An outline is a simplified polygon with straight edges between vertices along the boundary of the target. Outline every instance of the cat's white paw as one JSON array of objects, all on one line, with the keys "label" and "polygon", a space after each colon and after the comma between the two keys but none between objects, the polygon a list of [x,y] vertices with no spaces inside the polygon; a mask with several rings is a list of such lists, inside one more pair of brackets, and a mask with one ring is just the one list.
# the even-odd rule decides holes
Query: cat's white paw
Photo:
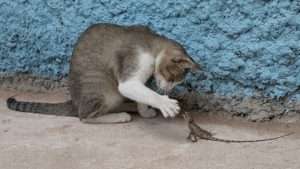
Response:
[{"label": "cat's white paw", "polygon": [[162,96],[161,96],[159,100],[157,100],[157,105],[159,106],[157,106],[160,110],[165,118],[170,117],[175,117],[178,113],[179,115],[180,109],[180,108],[178,104],[178,101],[174,99],[171,99],[166,95]]},{"label": "cat's white paw", "polygon": [[148,105],[138,103],[138,111],[141,116],[145,118],[152,118],[156,116],[157,114],[157,113],[154,109],[147,106]]}]

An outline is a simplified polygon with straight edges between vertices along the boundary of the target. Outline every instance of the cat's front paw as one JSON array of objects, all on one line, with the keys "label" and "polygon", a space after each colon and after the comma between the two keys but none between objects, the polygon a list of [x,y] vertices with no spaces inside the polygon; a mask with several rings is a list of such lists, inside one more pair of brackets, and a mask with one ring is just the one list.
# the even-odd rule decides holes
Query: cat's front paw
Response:
[{"label": "cat's front paw", "polygon": [[151,108],[148,106],[144,104],[138,103],[138,111],[141,116],[145,118],[152,118],[156,116],[157,114],[157,112],[152,108]]},{"label": "cat's front paw", "polygon": [[180,109],[180,108],[178,104],[178,101],[174,99],[171,99],[166,95],[162,96],[161,96],[159,100],[157,100],[158,104],[158,106],[157,106],[160,110],[165,118],[170,117],[175,117],[178,113],[179,115]]}]

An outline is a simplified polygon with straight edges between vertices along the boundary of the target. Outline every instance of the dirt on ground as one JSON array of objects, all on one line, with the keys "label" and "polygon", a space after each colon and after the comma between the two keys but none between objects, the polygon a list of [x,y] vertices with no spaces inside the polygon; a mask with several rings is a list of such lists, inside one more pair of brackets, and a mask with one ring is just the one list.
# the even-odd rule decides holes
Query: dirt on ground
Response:
[{"label": "dirt on ground", "polygon": [[58,102],[68,99],[64,91],[57,91],[49,93],[30,93],[2,90],[0,92],[0,169],[120,169],[244,169],[300,169],[300,163],[300,126],[300,122],[286,123],[272,122],[258,123],[248,122],[242,119],[234,119],[224,116],[216,115],[212,112],[204,114],[196,111],[196,120],[200,126],[214,133],[216,137],[231,139],[258,139],[277,136],[290,132],[295,132],[295,134],[275,141],[252,143],[224,143],[201,140],[196,143],[189,142],[186,138],[188,131],[186,124],[182,118],[166,119],[159,117],[151,119],[144,119],[135,114],[132,123],[108,125],[94,125],[82,124],[77,118],[69,117],[63,117],[16,112],[7,109],[5,99],[15,94],[17,99],[21,100],[51,102]]}]

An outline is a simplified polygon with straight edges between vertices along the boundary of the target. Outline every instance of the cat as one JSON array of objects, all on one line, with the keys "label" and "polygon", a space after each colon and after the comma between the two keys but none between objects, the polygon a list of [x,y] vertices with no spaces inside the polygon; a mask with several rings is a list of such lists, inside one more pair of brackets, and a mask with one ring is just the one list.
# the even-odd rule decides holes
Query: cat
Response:
[{"label": "cat", "polygon": [[7,100],[8,108],[18,111],[79,117],[80,120],[85,123],[117,123],[128,122],[132,120],[131,115],[127,112],[136,111],[143,117],[149,118],[156,116],[157,112],[153,108],[158,109],[165,118],[170,117],[174,117],[179,113],[180,109],[177,100],[169,98],[168,95],[161,95],[146,86],[145,83],[152,77],[154,78],[157,86],[166,93],[182,82],[189,71],[197,71],[200,67],[187,53],[183,46],[177,42],[168,38],[158,34],[146,26],[137,25],[129,26],[125,26],[114,24],[102,23],[90,26],[86,31],[82,33],[75,45],[70,62],[69,79],[69,87],[71,100],[61,103],[41,103],[17,101],[12,97]]}]

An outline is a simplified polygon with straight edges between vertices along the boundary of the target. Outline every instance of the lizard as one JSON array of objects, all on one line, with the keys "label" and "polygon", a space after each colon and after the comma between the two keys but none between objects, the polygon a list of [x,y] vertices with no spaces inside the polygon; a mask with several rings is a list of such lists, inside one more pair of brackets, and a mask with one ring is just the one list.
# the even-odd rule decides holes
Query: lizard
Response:
[{"label": "lizard", "polygon": [[212,141],[222,142],[229,143],[242,143],[257,142],[270,141],[274,140],[294,134],[293,132],[288,133],[280,136],[269,138],[264,139],[248,140],[237,140],[225,139],[214,137],[212,133],[202,128],[194,121],[193,117],[190,112],[187,111],[189,102],[189,97],[198,97],[192,95],[197,94],[199,93],[192,87],[191,83],[185,82],[184,84],[186,88],[186,91],[181,93],[181,95],[177,93],[171,93],[170,96],[172,98],[178,100],[180,108],[181,108],[180,113],[180,114],[183,118],[188,123],[188,127],[190,131],[188,135],[187,139],[193,142],[197,142],[199,140],[197,139],[202,139]]},{"label": "lizard", "polygon": [[193,142],[197,142],[199,140],[197,139],[202,139],[207,140],[220,142],[231,143],[241,143],[258,142],[269,141],[274,140],[294,134],[292,132],[287,134],[281,135],[281,136],[263,139],[251,140],[231,140],[219,138],[214,137],[213,134],[197,125],[192,116],[189,112],[185,111],[184,111],[180,114],[182,114],[183,118],[187,121],[190,132],[187,138],[189,140]]}]

